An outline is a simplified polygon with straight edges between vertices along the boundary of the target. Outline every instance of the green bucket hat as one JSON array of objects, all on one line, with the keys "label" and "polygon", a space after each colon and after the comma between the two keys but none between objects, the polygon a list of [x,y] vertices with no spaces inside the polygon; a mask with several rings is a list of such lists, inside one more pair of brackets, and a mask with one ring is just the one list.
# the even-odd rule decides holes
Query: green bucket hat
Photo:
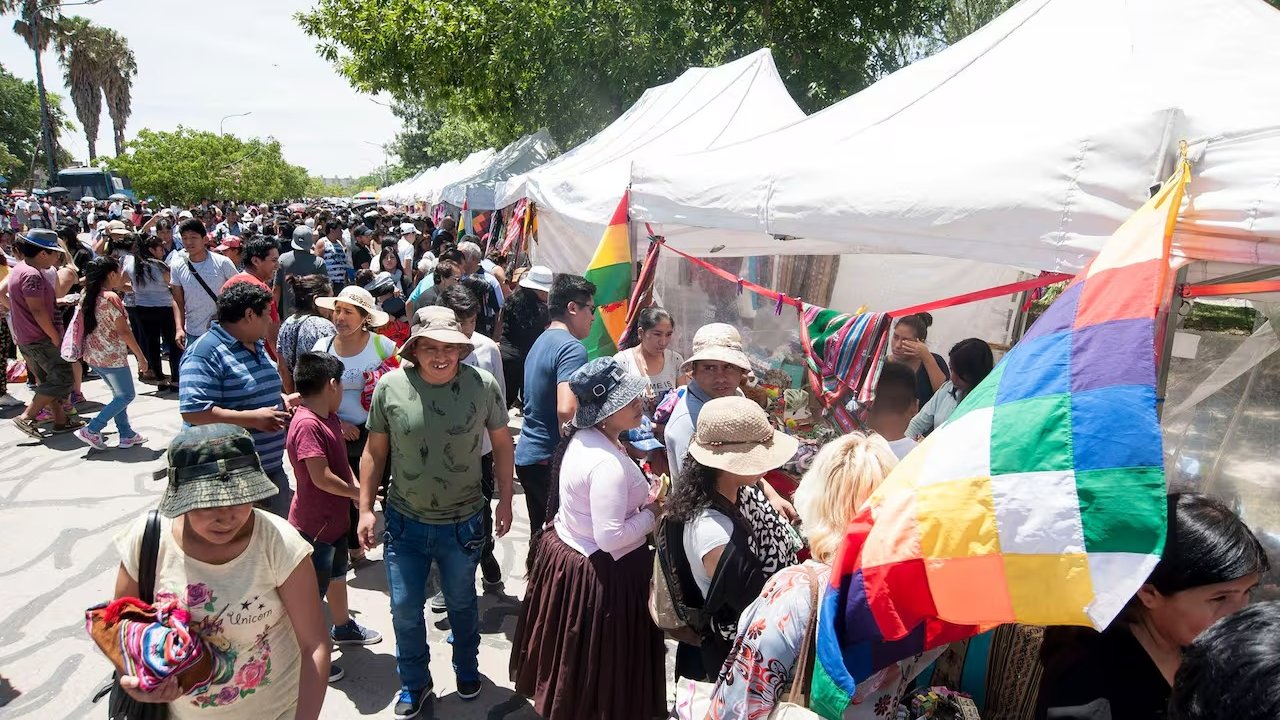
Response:
[{"label": "green bucket hat", "polygon": [[168,484],[159,504],[160,512],[170,519],[194,510],[223,507],[259,502],[276,494],[279,490],[263,471],[251,436],[245,429],[229,424],[213,424],[189,427],[183,430],[173,439],[168,450]]}]

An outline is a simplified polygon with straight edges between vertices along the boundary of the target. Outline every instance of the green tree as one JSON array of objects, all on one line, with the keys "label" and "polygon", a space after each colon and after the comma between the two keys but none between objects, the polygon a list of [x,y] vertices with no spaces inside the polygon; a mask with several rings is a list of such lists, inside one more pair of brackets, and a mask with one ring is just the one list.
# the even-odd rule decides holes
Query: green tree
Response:
[{"label": "green tree", "polygon": [[772,47],[784,82],[802,107],[810,112],[853,93],[902,63],[901,42],[940,22],[948,0],[812,0],[634,0],[624,3],[600,3],[577,0],[319,0],[313,10],[296,16],[306,32],[320,41],[320,51],[358,90],[389,92],[400,104],[419,107],[426,122],[406,130],[427,133],[428,141],[415,144],[433,164],[487,145],[500,145],[544,125],[567,147],[583,140],[620,115],[648,87],[671,79],[690,66],[719,64],[764,46]]},{"label": "green tree", "polygon": [[[0,66],[0,145],[5,151],[0,157],[0,173],[7,177],[11,186],[23,186],[29,182],[32,166],[44,155],[40,149],[41,139],[40,103],[35,83],[22,80]],[[59,165],[69,164],[71,160],[70,154],[57,143],[61,131],[73,129],[66,119],[58,94],[48,94],[53,121],[54,139],[56,147],[55,160]]]},{"label": "green tree", "polygon": [[204,197],[242,199],[256,201],[276,201],[305,196],[310,178],[303,168],[289,164],[283,158],[280,143],[273,138],[243,140],[234,136],[193,130],[179,126],[175,131],[141,130],[135,139],[126,143],[124,153],[107,161],[108,167],[129,177],[137,194],[182,203],[193,203]]},{"label": "green tree", "polygon": [[88,160],[91,165],[97,158],[97,141],[103,96],[102,90],[106,75],[110,72],[110,65],[104,54],[107,48],[104,39],[106,29],[94,25],[86,18],[75,16],[64,18],[57,24],[54,38],[63,72],[64,82],[69,90],[74,109],[86,136],[88,151]]},{"label": "green tree", "polygon": [[33,53],[36,71],[36,81],[42,125],[42,142],[50,180],[56,176],[55,128],[45,84],[41,53],[47,49],[54,35],[60,6],[59,0],[0,0],[0,14],[18,13],[18,19],[14,21],[13,29],[26,43]]}]

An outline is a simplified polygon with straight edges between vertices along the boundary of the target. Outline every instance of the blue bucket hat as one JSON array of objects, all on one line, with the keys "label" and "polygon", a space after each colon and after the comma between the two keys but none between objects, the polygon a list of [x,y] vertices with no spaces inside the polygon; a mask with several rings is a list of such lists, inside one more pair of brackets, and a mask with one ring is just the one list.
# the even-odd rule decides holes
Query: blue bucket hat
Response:
[{"label": "blue bucket hat", "polygon": [[52,230],[39,228],[29,230],[25,235],[18,235],[19,241],[32,246],[47,250],[65,253],[58,241],[58,236],[56,232]]},{"label": "blue bucket hat", "polygon": [[622,409],[643,393],[646,387],[646,380],[629,372],[610,356],[592,360],[577,370],[569,379],[569,385],[579,403],[572,424],[578,428],[592,427]]}]

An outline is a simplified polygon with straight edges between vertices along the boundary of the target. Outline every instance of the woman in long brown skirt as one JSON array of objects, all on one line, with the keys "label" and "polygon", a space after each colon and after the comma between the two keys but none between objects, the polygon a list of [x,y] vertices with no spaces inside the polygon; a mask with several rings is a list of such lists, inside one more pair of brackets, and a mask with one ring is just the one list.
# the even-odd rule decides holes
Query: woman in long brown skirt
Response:
[{"label": "woman in long brown skirt", "polygon": [[579,404],[570,433],[562,441],[553,460],[549,515],[554,519],[536,541],[533,563],[513,645],[510,670],[517,692],[533,699],[536,712],[549,720],[649,720],[666,716],[663,636],[649,618],[647,602],[653,558],[645,540],[662,508],[649,500],[649,483],[618,441],[621,432],[640,425],[644,380],[623,370],[612,358],[599,358],[579,369],[569,381]]}]

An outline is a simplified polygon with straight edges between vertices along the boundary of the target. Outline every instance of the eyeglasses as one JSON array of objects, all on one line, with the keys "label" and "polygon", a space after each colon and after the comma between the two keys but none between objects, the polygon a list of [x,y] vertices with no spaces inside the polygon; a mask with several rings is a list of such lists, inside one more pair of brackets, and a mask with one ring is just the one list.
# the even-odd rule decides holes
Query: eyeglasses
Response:
[{"label": "eyeglasses", "polygon": [[573,303],[576,304],[583,308],[587,308],[590,314],[594,315],[596,310],[598,306],[596,304],[578,303]]}]

